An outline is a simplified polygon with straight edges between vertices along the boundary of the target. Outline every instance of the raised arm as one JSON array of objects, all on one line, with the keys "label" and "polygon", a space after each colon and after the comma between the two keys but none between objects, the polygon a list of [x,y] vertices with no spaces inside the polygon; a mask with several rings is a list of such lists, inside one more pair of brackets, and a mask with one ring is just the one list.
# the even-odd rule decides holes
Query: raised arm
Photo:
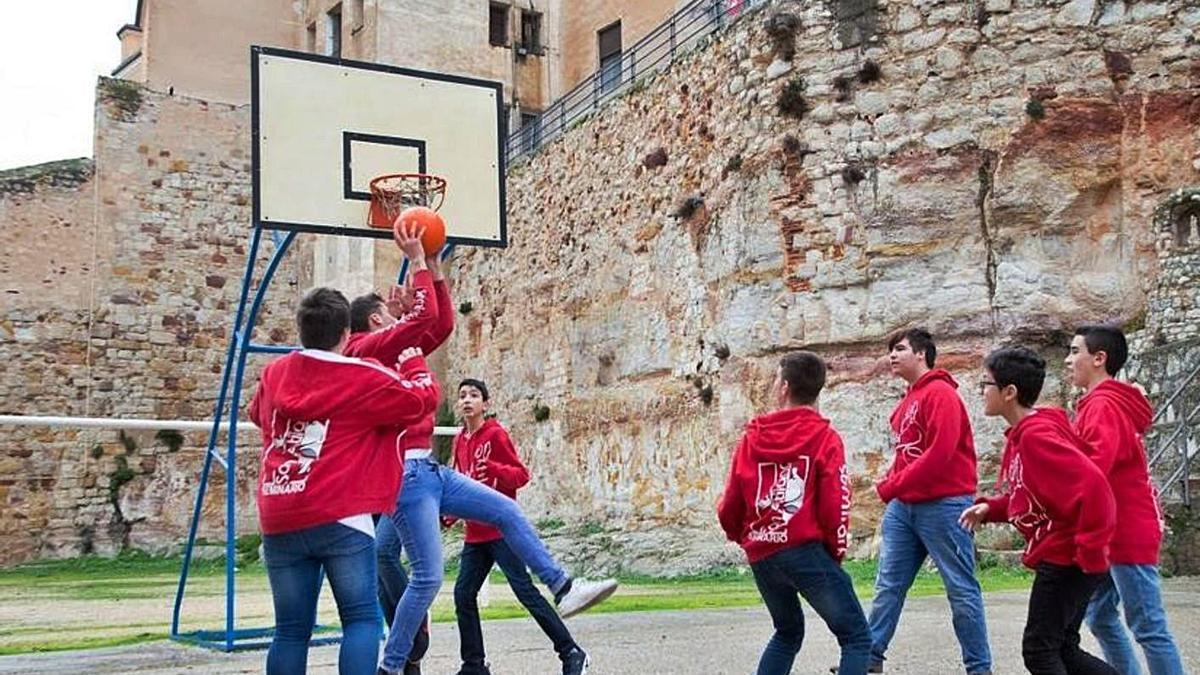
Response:
[{"label": "raised arm", "polygon": [[423,336],[421,343],[421,347],[426,354],[432,353],[442,345],[453,332],[455,311],[447,282],[441,267],[438,254],[426,257],[426,263],[431,274],[433,293],[437,306],[437,313],[428,330]]},{"label": "raised arm", "polygon": [[373,363],[362,386],[357,413],[379,426],[410,425],[423,419],[435,412],[441,392],[418,348],[411,348],[401,353],[396,371]]}]

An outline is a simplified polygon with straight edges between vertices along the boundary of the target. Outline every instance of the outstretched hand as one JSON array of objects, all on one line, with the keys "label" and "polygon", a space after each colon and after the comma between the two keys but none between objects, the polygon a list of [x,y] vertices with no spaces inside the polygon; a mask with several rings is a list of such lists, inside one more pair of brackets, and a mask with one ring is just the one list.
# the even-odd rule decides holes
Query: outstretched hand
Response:
[{"label": "outstretched hand", "polygon": [[412,262],[424,261],[425,255],[421,240],[424,233],[425,228],[416,226],[406,223],[400,223],[398,216],[396,225],[393,229],[393,236],[396,243],[406,257]]},{"label": "outstretched hand", "polygon": [[990,509],[988,503],[979,503],[965,509],[960,516],[959,521],[960,526],[970,531],[975,531],[984,520]]}]

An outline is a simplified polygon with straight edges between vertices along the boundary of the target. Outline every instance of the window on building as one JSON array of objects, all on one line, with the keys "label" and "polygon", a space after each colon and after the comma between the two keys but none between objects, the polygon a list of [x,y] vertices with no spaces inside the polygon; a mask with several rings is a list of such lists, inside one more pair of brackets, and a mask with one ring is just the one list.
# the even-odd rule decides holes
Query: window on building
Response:
[{"label": "window on building", "polygon": [[619,20],[598,31],[598,42],[600,85],[602,93],[606,93],[616,88],[620,84],[622,50],[621,23]]},{"label": "window on building", "polygon": [[521,15],[521,37],[520,46],[526,53],[535,54],[542,54],[542,39],[541,35],[542,21],[542,14],[540,13],[522,10]]},{"label": "window on building", "polygon": [[333,7],[326,15],[326,54],[340,59],[342,51],[342,6],[339,4]]},{"label": "window on building", "polygon": [[315,53],[317,50],[317,27],[315,21],[307,26],[306,33],[306,50],[311,53]]},{"label": "window on building", "polygon": [[489,4],[489,41],[492,46],[507,46],[509,43],[508,35],[509,31],[509,9],[508,5],[496,4]]},{"label": "window on building", "polygon": [[520,114],[520,133],[522,147],[525,152],[530,152],[536,149],[540,146],[542,133],[540,112],[528,111],[522,111]]},{"label": "window on building", "polygon": [[364,24],[365,18],[364,0],[351,0],[351,28],[352,32],[356,32],[362,28]]}]

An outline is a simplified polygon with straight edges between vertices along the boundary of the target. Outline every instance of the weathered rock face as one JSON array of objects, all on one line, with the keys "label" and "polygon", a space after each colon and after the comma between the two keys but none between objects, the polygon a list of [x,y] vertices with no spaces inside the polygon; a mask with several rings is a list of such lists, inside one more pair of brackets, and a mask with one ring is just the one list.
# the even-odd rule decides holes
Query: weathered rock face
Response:
[{"label": "weathered rock face", "polygon": [[[612,528],[621,563],[640,569],[664,568],[662,553],[637,543],[666,527],[695,534],[673,539],[696,567],[727,557],[712,514],[742,423],[765,406],[764,392],[780,352],[805,346],[826,355],[833,369],[822,407],[844,434],[857,487],[856,532],[865,553],[880,510],[870,484],[889,464],[887,416],[903,390],[881,363],[884,335],[901,326],[924,323],[940,338],[941,363],[960,376],[982,455],[981,473],[991,477],[1002,425],[981,417],[975,383],[986,350],[1014,339],[1042,348],[1052,364],[1062,363],[1063,330],[1085,321],[1129,321],[1144,315],[1157,270],[1152,211],[1171,190],[1200,180],[1200,47],[1192,40],[1200,15],[1185,2],[1089,5],[1077,3],[874,3],[856,8],[782,2],[745,20],[697,53],[614,103],[510,173],[510,249],[468,251],[456,262],[456,300],[472,303],[451,343],[451,371],[485,377],[536,478],[521,500],[536,514]],[[769,12],[790,11],[802,19],[791,62],[776,59],[764,27]],[[1066,402],[1056,367],[1043,401]],[[534,420],[535,405],[549,410],[547,420]]]},{"label": "weathered rock face", "polygon": [[[440,369],[447,383],[468,375],[484,377],[535,478],[520,497],[534,519],[555,532],[550,545],[578,565],[654,572],[695,570],[742,559],[716,529],[713,505],[725,481],[730,449],[746,420],[767,406],[765,391],[781,352],[803,347],[823,353],[832,369],[821,407],[843,433],[854,478],[856,554],[870,554],[880,509],[871,485],[890,463],[888,415],[904,390],[882,362],[884,335],[901,326],[924,323],[939,337],[939,363],[955,373],[975,425],[984,487],[993,479],[1003,424],[982,417],[976,387],[984,352],[1005,341],[1031,342],[1053,363],[1061,363],[1064,327],[1101,319],[1146,326],[1134,345],[1194,343],[1198,302],[1195,244],[1168,249],[1151,213],[1177,187],[1200,184],[1200,12],[1186,0],[1160,2],[991,0],[986,2],[851,0],[795,4],[776,0],[566,134],[509,176],[511,249],[461,251],[452,264],[459,324]],[[99,98],[95,164],[0,178],[4,304],[0,309],[0,407],[4,412],[199,419],[211,414],[245,258],[249,207],[248,110],[104,83]],[[4,429],[0,448],[0,563],[133,546],[158,551],[179,549],[194,498],[205,436]],[[356,286],[386,280],[397,264],[394,250],[345,243],[298,247],[281,268],[258,336],[265,342],[289,342],[292,289],[318,280]],[[253,531],[255,520],[249,482],[256,468],[244,453],[238,469],[239,530]],[[1150,387],[1193,353],[1182,349],[1130,369]],[[220,536],[224,494],[212,483],[201,536]],[[778,11],[799,17],[796,35],[772,40],[765,24]],[[1069,395],[1054,369],[1042,400],[1062,405]],[[254,451],[252,429],[241,446]]]}]

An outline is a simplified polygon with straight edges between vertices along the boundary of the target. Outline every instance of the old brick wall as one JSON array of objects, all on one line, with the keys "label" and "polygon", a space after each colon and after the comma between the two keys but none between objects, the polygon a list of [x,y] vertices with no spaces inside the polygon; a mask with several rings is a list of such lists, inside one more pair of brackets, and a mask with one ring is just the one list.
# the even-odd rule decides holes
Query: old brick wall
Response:
[{"label": "old brick wall", "polygon": [[[0,391],[0,407],[5,413],[200,420],[211,416],[245,260],[250,211],[248,108],[163,95],[122,82],[101,80],[97,93],[95,160],[68,182],[60,171],[25,188],[0,176],[0,212],[7,240],[2,264],[5,299],[0,320],[5,373]],[[116,432],[7,428],[0,431],[0,564],[42,556],[67,556],[93,551],[110,554],[127,545],[159,551],[177,548],[190,515],[206,437],[195,432],[179,437],[146,432],[120,437]],[[259,328],[259,340],[291,343],[290,314],[298,283],[297,256],[282,266]],[[252,532],[256,520],[245,482],[255,469],[253,454],[239,460],[242,527]],[[204,537],[221,537],[223,496],[219,488],[210,491]],[[243,441],[253,446],[253,427]],[[224,480],[218,466],[213,478]]]}]

